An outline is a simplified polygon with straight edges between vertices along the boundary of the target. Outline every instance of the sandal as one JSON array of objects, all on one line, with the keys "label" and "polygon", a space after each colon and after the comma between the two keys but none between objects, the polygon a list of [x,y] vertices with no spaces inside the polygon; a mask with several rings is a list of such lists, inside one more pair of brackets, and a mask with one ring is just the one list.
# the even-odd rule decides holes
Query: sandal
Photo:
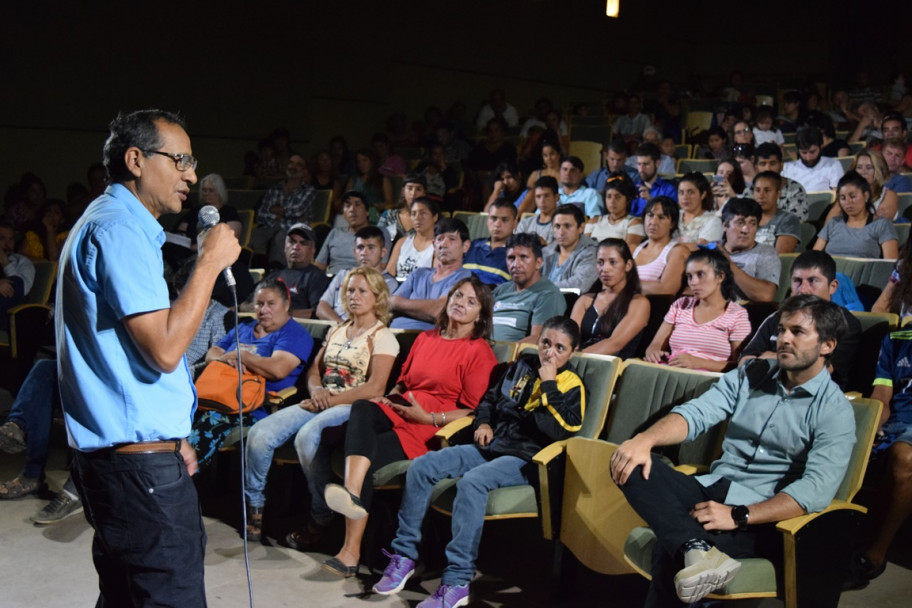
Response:
[{"label": "sandal", "polygon": [[18,425],[11,421],[9,421],[0,426],[0,450],[11,454],[15,454],[21,452],[27,448],[23,431]]},{"label": "sandal", "polygon": [[342,486],[337,484],[330,483],[325,486],[324,495],[325,502],[330,509],[352,520],[360,520],[367,516],[367,511],[362,505],[359,499]]},{"label": "sandal", "polygon": [[322,562],[323,568],[345,578],[350,578],[356,576],[359,569],[359,565],[351,566],[347,566],[336,557],[330,557]]},{"label": "sandal", "polygon": [[261,541],[262,537],[263,507],[255,507],[247,506],[247,516],[246,537],[249,542],[257,542]]},{"label": "sandal", "polygon": [[43,480],[39,478],[30,478],[22,476],[17,477],[0,485],[0,499],[16,499],[28,495],[38,493],[42,488],[43,484]]}]

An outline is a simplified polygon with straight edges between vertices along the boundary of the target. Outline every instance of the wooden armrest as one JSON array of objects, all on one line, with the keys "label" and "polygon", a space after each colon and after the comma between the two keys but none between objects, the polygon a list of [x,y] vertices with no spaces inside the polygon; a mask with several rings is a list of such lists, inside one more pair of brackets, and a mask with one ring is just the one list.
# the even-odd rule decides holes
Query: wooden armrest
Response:
[{"label": "wooden armrest", "polygon": [[812,521],[828,513],[841,510],[854,510],[863,513],[867,513],[867,507],[846,501],[834,500],[827,508],[819,512],[806,514],[777,522],[776,529],[785,534],[792,535],[796,534],[800,529]]},{"label": "wooden armrest", "polygon": [[683,464],[674,467],[675,470],[690,476],[700,474],[704,474],[709,472],[709,465]]},{"label": "wooden armrest", "polygon": [[858,399],[863,397],[862,393],[858,391],[850,391],[845,393],[845,397],[850,400]]},{"label": "wooden armrest", "polygon": [[448,423],[437,431],[434,435],[440,439],[442,447],[448,447],[452,439],[461,431],[473,425],[474,417],[470,415],[460,418]]},{"label": "wooden armrest", "polygon": [[536,453],[533,457],[532,461],[540,467],[548,464],[552,460],[564,452],[566,444],[566,440],[562,440],[550,444]]}]

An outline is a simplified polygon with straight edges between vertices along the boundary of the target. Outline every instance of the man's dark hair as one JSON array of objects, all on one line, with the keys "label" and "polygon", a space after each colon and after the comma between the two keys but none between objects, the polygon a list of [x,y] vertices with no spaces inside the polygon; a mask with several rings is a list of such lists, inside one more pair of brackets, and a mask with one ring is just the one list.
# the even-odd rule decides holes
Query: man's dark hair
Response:
[{"label": "man's dark hair", "polygon": [[558,215],[572,215],[576,222],[577,226],[581,226],[586,220],[584,214],[576,204],[562,204],[557,207],[553,215],[556,217]]},{"label": "man's dark hair", "polygon": [[559,188],[557,180],[551,176],[543,176],[536,180],[534,184],[534,189],[540,188],[544,188],[549,189],[553,191],[556,196],[559,192]]},{"label": "man's dark hair", "polygon": [[762,217],[762,208],[756,201],[750,198],[731,198],[725,205],[723,211],[723,223],[727,226],[735,217],[740,216],[745,218],[754,217],[759,223]]},{"label": "man's dark hair", "polygon": [[444,234],[454,232],[458,233],[461,241],[466,242],[470,240],[469,232],[465,223],[458,219],[454,218],[444,217],[437,221],[435,225],[435,237]]},{"label": "man's dark hair", "polygon": [[582,172],[584,171],[584,165],[582,161],[579,157],[575,156],[566,156],[561,160],[561,164],[568,162],[572,164],[575,168]]},{"label": "man's dark hair", "polygon": [[355,239],[361,238],[362,240],[375,239],[379,241],[383,247],[385,245],[385,239],[383,230],[373,225],[369,225],[361,228],[355,233]]},{"label": "man's dark hair", "polygon": [[627,151],[626,144],[622,140],[618,139],[612,139],[605,143],[603,147],[603,152],[612,151],[617,154],[627,156]]},{"label": "man's dark hair", "polygon": [[881,122],[882,128],[886,122],[891,121],[900,123],[901,132],[905,134],[907,130],[907,124],[905,119],[900,113],[894,112],[889,112],[883,116]]},{"label": "man's dark hair", "polygon": [[342,204],[353,198],[357,198],[360,203],[366,208],[364,209],[369,209],[370,206],[366,197],[363,193],[357,190],[349,190],[342,194],[341,198]]},{"label": "man's dark hair", "polygon": [[763,171],[754,176],[753,185],[755,185],[759,180],[763,179],[772,181],[775,185],[777,190],[781,190],[781,179],[780,175],[772,171]]},{"label": "man's dark hair", "polygon": [[802,99],[802,96],[800,92],[796,90],[792,90],[786,92],[783,96],[783,103],[801,103]]},{"label": "man's dark hair", "polygon": [[815,126],[804,126],[797,131],[796,140],[797,150],[807,150],[814,146],[822,146],[822,135],[820,129]]},{"label": "man's dark hair", "polygon": [[775,157],[781,162],[782,160],[782,152],[780,148],[776,143],[770,142],[766,142],[756,147],[755,154],[757,160]]},{"label": "man's dark hair", "polygon": [[508,253],[510,249],[517,247],[524,247],[532,250],[533,254],[537,259],[541,259],[543,255],[541,241],[537,234],[520,232],[512,234],[507,240],[505,248]]},{"label": "man's dark hair", "polygon": [[580,344],[580,332],[579,327],[576,322],[571,319],[567,316],[559,316],[561,315],[547,319],[542,326],[541,335],[548,329],[555,329],[565,334],[570,339],[571,345],[574,349]]},{"label": "man's dark hair", "polygon": [[814,295],[796,295],[784,300],[779,308],[780,319],[786,314],[793,314],[799,312],[805,312],[813,319],[819,338],[820,343],[829,340],[839,341],[846,332],[847,326],[844,315],[839,305],[822,299]]},{"label": "man's dark hair", "polygon": [[829,115],[819,111],[808,112],[808,115],[805,120],[805,126],[813,126],[818,128],[823,134],[832,139],[836,139],[835,126],[832,119]]},{"label": "man's dark hair", "polygon": [[178,114],[158,109],[145,109],[126,114],[120,113],[109,123],[110,132],[103,148],[103,162],[108,174],[110,183],[120,183],[131,180],[133,176],[126,167],[124,156],[129,148],[136,147],[148,157],[161,146],[161,139],[156,122],[161,121],[186,129],[184,121]]},{"label": "man's dark hair", "polygon": [[657,162],[661,157],[661,152],[658,146],[652,143],[642,143],[637,149],[636,152],[636,156],[646,156],[650,157]]},{"label": "man's dark hair", "polygon": [[818,269],[827,280],[828,284],[835,280],[837,270],[835,262],[831,256],[823,251],[810,250],[804,252],[797,256],[792,266],[792,271]]},{"label": "man's dark hair", "polygon": [[510,209],[512,217],[516,218],[518,214],[518,210],[514,203],[505,198],[500,197],[494,200],[491,204],[491,208],[503,208]]}]

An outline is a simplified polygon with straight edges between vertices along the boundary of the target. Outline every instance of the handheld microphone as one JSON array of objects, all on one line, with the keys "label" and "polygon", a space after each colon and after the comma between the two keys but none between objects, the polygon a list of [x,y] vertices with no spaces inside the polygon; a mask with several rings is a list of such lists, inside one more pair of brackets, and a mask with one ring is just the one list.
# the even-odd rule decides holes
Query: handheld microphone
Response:
[{"label": "handheld microphone", "polygon": [[[220,222],[220,216],[218,210],[212,205],[206,205],[200,209],[198,216],[198,223],[201,231],[208,230]],[[235,290],[236,282],[230,266],[223,269],[223,275],[226,283],[233,292]]]}]

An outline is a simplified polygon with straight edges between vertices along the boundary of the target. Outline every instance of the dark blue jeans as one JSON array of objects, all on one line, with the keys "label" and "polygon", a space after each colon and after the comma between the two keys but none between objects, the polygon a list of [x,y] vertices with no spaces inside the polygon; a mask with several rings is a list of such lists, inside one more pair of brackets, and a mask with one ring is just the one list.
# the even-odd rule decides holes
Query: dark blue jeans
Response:
[{"label": "dark blue jeans", "polygon": [[206,607],[203,564],[206,537],[195,488],[179,452],[132,455],[119,454],[110,449],[93,452],[76,452],[74,475],[87,519],[94,529],[93,558],[99,577],[100,596],[95,608],[129,606],[191,608]]},{"label": "dark blue jeans", "polygon": [[43,476],[48,452],[48,444],[54,404],[59,403],[57,368],[55,360],[38,360],[31,369],[19,391],[8,415],[8,420],[16,423],[26,434],[26,463],[22,473],[25,477],[38,478]]}]

